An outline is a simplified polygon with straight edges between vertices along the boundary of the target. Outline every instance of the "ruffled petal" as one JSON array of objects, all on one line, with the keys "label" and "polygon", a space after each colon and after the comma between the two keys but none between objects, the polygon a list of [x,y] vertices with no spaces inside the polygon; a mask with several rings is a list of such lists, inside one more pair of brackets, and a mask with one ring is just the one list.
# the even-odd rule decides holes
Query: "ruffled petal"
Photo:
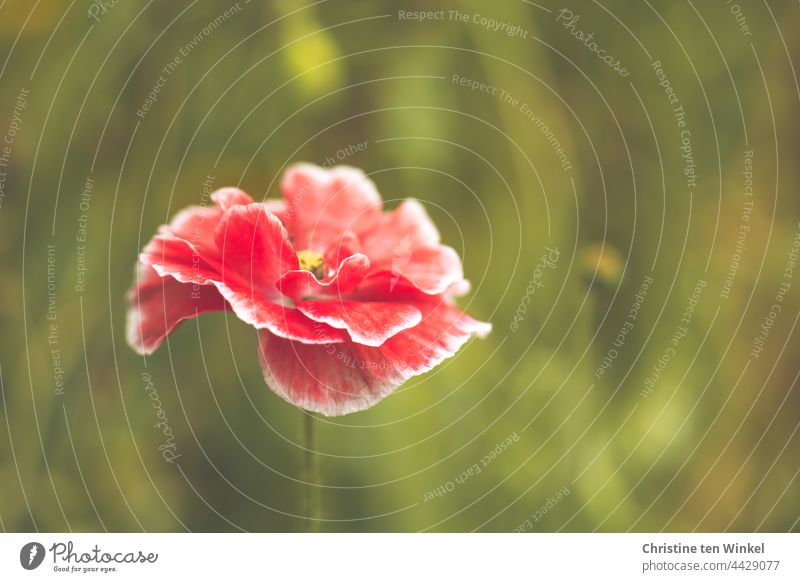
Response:
[{"label": "ruffled petal", "polygon": [[215,231],[225,211],[235,205],[244,205],[253,203],[252,198],[245,192],[237,188],[220,188],[211,194],[211,198],[215,202],[215,206],[190,206],[178,212],[173,218],[168,225],[160,227],[159,232],[169,232],[189,242],[201,253],[214,257],[218,255],[215,239]]},{"label": "ruffled petal", "polygon": [[384,275],[388,273],[396,286],[401,278],[405,278],[421,291],[428,294],[437,295],[445,292],[455,284],[463,280],[463,273],[460,259],[452,248],[442,245],[435,247],[412,248],[390,259],[375,260],[370,253],[372,264],[370,277],[374,275]]},{"label": "ruffled petal", "polygon": [[233,187],[225,187],[214,191],[211,195],[212,200],[216,203],[217,207],[223,212],[236,205],[248,205],[254,202],[251,196],[241,189]]},{"label": "ruffled petal", "polygon": [[170,233],[191,243],[197,250],[205,255],[214,256],[218,255],[214,238],[214,233],[223,213],[215,206],[190,206],[178,212],[169,224],[159,228],[159,233]]},{"label": "ruffled petal", "polygon": [[349,231],[357,235],[373,228],[381,219],[381,198],[372,181],[360,170],[345,166],[338,166],[328,170],[309,164],[299,164],[288,168],[281,182],[281,188],[288,207],[282,217],[297,250],[311,249],[322,254],[345,233]]},{"label": "ruffled petal", "polygon": [[163,277],[169,275],[183,283],[190,283],[200,285],[208,285],[221,280],[220,264],[213,259],[204,257],[194,245],[170,232],[162,232],[151,239],[139,255],[140,260],[143,264],[151,266],[157,271],[158,275]]},{"label": "ruffled petal", "polygon": [[286,202],[282,199],[265,199],[262,203],[269,211],[277,216],[281,222],[285,225],[287,221],[286,219]]},{"label": "ruffled petal", "polygon": [[368,272],[370,267],[369,259],[363,254],[356,254],[348,257],[342,261],[337,270],[331,277],[321,280],[316,279],[310,271],[304,270],[295,270],[285,273],[278,281],[277,286],[280,291],[287,296],[297,300],[305,298],[324,297],[341,297],[355,290]]},{"label": "ruffled petal", "polygon": [[222,258],[222,273],[225,279],[235,278],[240,283],[253,287],[254,291],[267,296],[275,294],[275,283],[286,271],[299,268],[297,256],[288,240],[288,236],[279,219],[266,209],[264,205],[255,203],[247,205],[234,205],[226,211],[216,230],[215,239]]},{"label": "ruffled petal", "polygon": [[140,264],[137,271],[137,279],[128,296],[128,308],[126,337],[130,346],[139,354],[150,354],[162,344],[170,333],[183,321],[206,312],[225,310],[225,301],[215,287],[182,283],[170,276],[161,277],[151,266]]},{"label": "ruffled petal", "polygon": [[325,323],[337,329],[345,329],[354,342],[368,346],[378,347],[391,337],[402,331],[417,325],[422,319],[422,315],[418,308],[412,305],[399,303],[367,302],[332,300],[330,301],[317,301],[297,302],[296,308],[309,318],[317,322]]},{"label": "ruffled petal", "polygon": [[[298,311],[276,303],[239,277],[236,273],[228,271],[223,278],[222,265],[210,260],[206,260],[186,241],[165,232],[153,238],[140,255],[140,260],[146,265],[151,265],[160,276],[170,276],[182,283],[201,285],[213,285],[241,320],[260,329],[267,329],[282,337],[314,344],[346,341],[348,335],[342,330],[333,328],[325,323],[314,322]],[[275,299],[281,299],[275,292]]]},{"label": "ruffled petal", "polygon": [[466,279],[463,279],[453,284],[444,294],[448,297],[461,297],[466,295],[470,293],[472,287],[470,281]]},{"label": "ruffled petal", "polygon": [[346,299],[360,301],[388,301],[405,303],[426,302],[439,302],[446,299],[459,296],[469,289],[469,282],[463,279],[447,287],[443,293],[435,294],[421,288],[402,274],[384,270],[371,273],[359,284],[358,288],[349,295]]},{"label": "ruffled petal", "polygon": [[422,291],[429,294],[440,294],[464,278],[460,260],[456,252],[451,248],[440,244],[440,235],[424,208],[417,200],[409,199],[400,204],[396,209],[383,215],[381,220],[376,227],[361,237],[362,247],[371,260],[373,273],[388,271],[397,277],[404,277]]},{"label": "ruffled petal", "polygon": [[313,321],[296,309],[274,303],[234,281],[215,284],[220,293],[230,304],[232,309],[241,320],[259,329],[265,329],[283,338],[311,344],[324,344],[347,341],[348,337],[344,330],[332,328],[328,323]]},{"label": "ruffled petal", "polygon": [[419,325],[399,333],[379,347],[369,347],[352,342],[315,346],[283,339],[267,332],[261,332],[259,347],[262,370],[266,381],[273,391],[294,405],[330,416],[346,414],[366,409],[375,404],[412,376],[426,372],[454,354],[473,334],[482,336],[490,332],[491,326],[473,319],[452,304],[442,303],[435,306],[420,307],[424,319]]},{"label": "ruffled petal", "polygon": [[433,247],[440,244],[440,234],[424,208],[416,199],[407,199],[391,212],[383,214],[381,220],[375,228],[361,237],[364,248],[369,249],[370,256],[376,259],[392,259],[412,248]]}]

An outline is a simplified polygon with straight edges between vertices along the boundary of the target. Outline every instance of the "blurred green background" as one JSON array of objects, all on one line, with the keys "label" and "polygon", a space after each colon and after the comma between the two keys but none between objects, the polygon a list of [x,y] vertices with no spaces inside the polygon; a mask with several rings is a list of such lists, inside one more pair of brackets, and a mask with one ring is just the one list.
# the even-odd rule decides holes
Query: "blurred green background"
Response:
[{"label": "blurred green background", "polygon": [[[0,185],[0,381],[0,524],[4,530],[304,531],[309,485],[303,483],[302,414],[265,387],[257,361],[255,331],[231,315],[213,314],[185,324],[146,362],[125,345],[125,299],[139,248],[177,210],[200,201],[204,182],[240,186],[257,198],[278,197],[277,181],[289,162],[337,160],[366,170],[391,208],[408,195],[422,199],[448,243],[459,251],[474,291],[459,302],[475,317],[493,322],[494,332],[364,413],[317,421],[325,531],[453,531],[798,530],[800,460],[797,317],[800,275],[787,269],[798,228],[799,91],[793,65],[799,61],[798,2],[743,3],[737,14],[728,3],[614,1],[571,4],[574,21],[555,3],[452,1],[432,7],[426,2],[107,2],[6,0],[0,8],[0,134],[11,139]],[[164,461],[148,377],[174,434],[176,462]],[[591,41],[628,67],[623,77],[592,53]],[[652,62],[659,61],[679,102],[671,104]],[[444,9],[441,19],[416,21],[400,13]],[[645,278],[653,278],[635,320],[628,317]],[[682,321],[699,280],[707,282],[687,325]],[[745,151],[752,151],[752,195],[746,195]],[[536,269],[547,247],[559,250],[554,266]],[[681,129],[688,130],[691,159],[683,157]],[[679,129],[673,108],[684,107],[686,127]],[[683,171],[695,163],[695,187]],[[460,78],[487,84],[471,90]],[[751,355],[760,333],[764,351]]]}]

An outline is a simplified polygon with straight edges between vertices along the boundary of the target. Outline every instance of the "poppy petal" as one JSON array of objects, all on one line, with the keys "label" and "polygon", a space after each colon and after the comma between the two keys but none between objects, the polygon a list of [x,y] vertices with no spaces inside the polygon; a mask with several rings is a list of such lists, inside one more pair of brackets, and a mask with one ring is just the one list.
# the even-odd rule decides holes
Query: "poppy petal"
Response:
[{"label": "poppy petal", "polygon": [[354,254],[344,259],[335,273],[327,279],[317,280],[309,270],[295,270],[285,273],[278,281],[277,286],[280,291],[287,296],[297,300],[314,297],[335,296],[340,297],[353,291],[365,277],[370,267],[369,259],[364,254]]},{"label": "poppy petal", "polygon": [[214,231],[222,216],[222,212],[217,207],[191,206],[178,212],[173,218],[169,224],[159,228],[159,233],[170,233],[193,244],[197,250],[205,255],[214,257],[218,254],[214,240]]},{"label": "poppy petal", "polygon": [[414,247],[432,247],[440,244],[440,235],[424,207],[416,199],[406,199],[397,208],[383,215],[379,224],[373,230],[361,237],[364,247],[369,249],[371,256],[382,259],[391,258],[397,254],[397,247],[401,247],[405,244]]},{"label": "poppy petal", "polygon": [[297,256],[288,240],[288,236],[279,219],[266,209],[264,205],[255,203],[247,205],[234,205],[227,210],[216,229],[215,239],[222,258],[222,273],[225,280],[234,277],[241,283],[254,287],[255,291],[267,296],[277,293],[274,284],[287,270],[299,268]]},{"label": "poppy petal", "polygon": [[228,187],[216,190],[210,196],[215,203],[215,206],[191,206],[180,211],[175,215],[168,225],[160,227],[160,232],[169,232],[192,243],[199,252],[215,257],[218,255],[214,234],[217,226],[225,211],[235,205],[244,205],[253,203],[252,198],[245,192],[237,188]]},{"label": "poppy petal", "polygon": [[225,300],[214,286],[194,285],[180,282],[170,276],[161,277],[151,266],[140,264],[137,271],[137,279],[128,296],[127,328],[126,333],[128,343],[138,354],[150,354],[162,344],[170,333],[183,321],[206,312],[225,310],[226,305]]},{"label": "poppy petal", "polygon": [[322,254],[345,233],[350,231],[357,235],[371,229],[380,221],[382,200],[373,183],[361,170],[346,166],[338,166],[328,170],[309,164],[299,164],[288,168],[281,182],[281,187],[288,209],[285,215],[286,226],[297,249],[310,249]]},{"label": "poppy petal", "polygon": [[445,292],[455,284],[463,280],[463,273],[460,260],[456,252],[452,248],[442,245],[435,247],[425,247],[408,250],[407,254],[401,254],[391,259],[375,260],[370,253],[372,268],[369,277],[376,275],[384,276],[388,273],[396,286],[400,278],[404,278],[422,292],[433,295],[437,295]]},{"label": "poppy petal", "polygon": [[223,212],[236,205],[248,205],[254,203],[252,197],[241,189],[233,187],[225,187],[214,191],[211,195],[212,199]]},{"label": "poppy petal", "polygon": [[196,247],[184,239],[180,238],[169,232],[162,232],[151,239],[139,255],[140,260],[143,264],[151,266],[156,270],[159,276],[171,276],[183,283],[191,283],[201,285],[208,285],[221,279],[219,263],[213,259],[208,259],[203,256]]},{"label": "poppy petal", "polygon": [[452,304],[442,303],[427,310],[421,323],[390,338],[381,347],[369,347],[349,341],[341,344],[312,345],[286,340],[264,331],[259,334],[259,350],[262,369],[266,381],[273,391],[294,405],[330,416],[342,415],[366,409],[378,402],[410,377],[426,372],[453,355],[473,334],[482,336],[488,333],[492,326],[473,319]]},{"label": "poppy petal", "polygon": [[274,303],[253,292],[247,287],[241,285],[235,281],[215,284],[221,294],[230,304],[232,309],[241,320],[259,329],[265,329],[283,338],[311,344],[323,344],[346,341],[348,336],[345,331],[331,327],[328,323],[313,321],[296,309]]},{"label": "poppy petal", "polygon": [[309,343],[325,343],[346,341],[347,334],[324,323],[314,322],[298,311],[277,304],[229,271],[224,279],[221,273],[221,265],[211,260],[207,261],[186,241],[167,233],[153,237],[139,258],[146,265],[151,265],[160,277],[171,276],[179,282],[198,285],[213,285],[241,320],[260,329],[267,329],[282,337]]},{"label": "poppy petal", "polygon": [[391,212],[384,214],[381,221],[374,229],[362,236],[361,242],[372,262],[372,272],[389,271],[395,275],[404,277],[425,293],[437,295],[444,292],[454,284],[464,279],[459,255],[451,248],[440,244],[440,235],[424,208],[418,201],[409,198]]},{"label": "poppy petal", "polygon": [[314,321],[324,323],[338,329],[345,329],[353,341],[363,345],[377,347],[396,334],[420,323],[422,315],[418,308],[412,305],[400,303],[346,301],[333,300],[331,301],[319,301],[297,302],[296,307],[299,311]]},{"label": "poppy petal", "polygon": [[434,303],[441,301],[446,298],[459,296],[461,291],[469,288],[469,282],[463,279],[446,288],[445,293],[433,294],[421,289],[409,279],[401,274],[384,270],[377,272],[370,273],[347,298],[351,300],[362,301],[391,301],[405,303],[413,303],[417,302]]}]

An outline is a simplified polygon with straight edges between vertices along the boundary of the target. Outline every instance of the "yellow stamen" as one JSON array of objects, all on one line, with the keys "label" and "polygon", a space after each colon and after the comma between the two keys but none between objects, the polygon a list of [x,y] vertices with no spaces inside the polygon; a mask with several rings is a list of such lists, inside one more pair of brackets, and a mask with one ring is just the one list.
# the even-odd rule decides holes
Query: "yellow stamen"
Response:
[{"label": "yellow stamen", "polygon": [[319,280],[323,279],[326,273],[326,266],[323,257],[319,254],[310,250],[304,250],[297,252],[297,254],[300,269],[311,271],[310,272]]}]

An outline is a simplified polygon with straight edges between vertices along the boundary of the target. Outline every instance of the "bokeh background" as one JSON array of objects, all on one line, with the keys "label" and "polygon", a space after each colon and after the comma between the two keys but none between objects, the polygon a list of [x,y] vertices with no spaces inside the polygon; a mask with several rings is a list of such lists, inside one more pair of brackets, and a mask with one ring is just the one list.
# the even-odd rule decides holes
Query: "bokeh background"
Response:
[{"label": "bokeh background", "polygon": [[[316,421],[324,531],[783,531],[800,529],[800,390],[797,386],[800,270],[794,263],[799,225],[800,92],[795,67],[800,58],[798,2],[601,1],[589,3],[449,1],[433,7],[421,0],[354,2],[113,2],[4,0],[0,6],[0,164],[0,527],[8,531],[303,531],[309,529],[306,501],[316,486],[303,482],[302,414],[266,388],[257,361],[255,331],[229,314],[211,314],[184,325],[152,357],[139,357],[125,345],[125,301],[139,248],[178,209],[200,201],[205,183],[238,185],[258,198],[277,197],[280,174],[293,161],[348,163],[365,169],[391,207],[410,195],[423,201],[448,243],[459,251],[474,289],[460,304],[495,330],[364,413]],[[174,435],[174,462],[165,462],[153,391]],[[444,10],[436,20],[411,20],[406,12]],[[618,58],[628,75],[606,65],[593,50]],[[671,104],[657,61],[678,101]],[[542,267],[550,248],[559,258]],[[686,112],[680,128],[674,108]]]}]

